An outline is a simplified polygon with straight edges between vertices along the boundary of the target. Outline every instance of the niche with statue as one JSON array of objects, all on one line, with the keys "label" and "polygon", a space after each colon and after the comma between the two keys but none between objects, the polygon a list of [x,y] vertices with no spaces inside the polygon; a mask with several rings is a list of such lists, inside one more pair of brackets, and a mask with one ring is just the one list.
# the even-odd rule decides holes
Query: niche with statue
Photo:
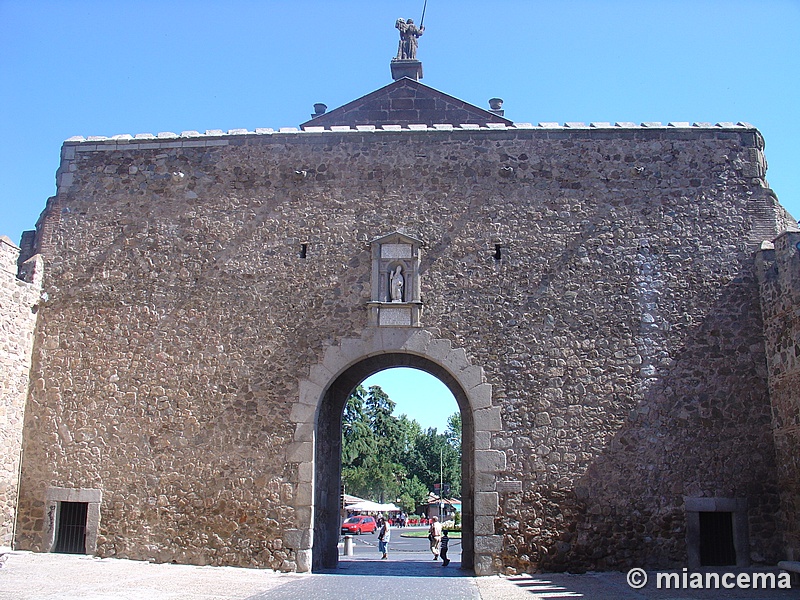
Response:
[{"label": "niche with statue", "polygon": [[371,300],[368,305],[369,309],[369,326],[404,326],[419,327],[422,305],[420,298],[419,269],[421,254],[421,241],[401,233],[396,232],[371,241],[372,265],[372,274],[371,279],[372,289]]}]

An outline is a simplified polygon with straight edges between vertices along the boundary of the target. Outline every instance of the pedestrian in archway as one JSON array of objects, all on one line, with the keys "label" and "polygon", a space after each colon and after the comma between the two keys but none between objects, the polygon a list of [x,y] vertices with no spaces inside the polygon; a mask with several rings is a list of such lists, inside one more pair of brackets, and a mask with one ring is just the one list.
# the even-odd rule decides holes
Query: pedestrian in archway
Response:
[{"label": "pedestrian in archway", "polygon": [[443,561],[442,566],[445,567],[450,563],[450,561],[447,556],[448,551],[449,541],[448,531],[444,529],[440,543],[440,550],[442,561]]},{"label": "pedestrian in archway", "polygon": [[391,532],[391,528],[388,520],[382,517],[379,524],[378,545],[379,552],[383,553],[382,554],[381,560],[388,558],[388,543],[390,540]]},{"label": "pedestrian in archway", "polygon": [[439,522],[437,516],[433,516],[431,520],[431,524],[429,528],[428,538],[430,542],[430,548],[433,555],[433,560],[438,560],[440,552],[440,546],[442,535],[442,526]]}]

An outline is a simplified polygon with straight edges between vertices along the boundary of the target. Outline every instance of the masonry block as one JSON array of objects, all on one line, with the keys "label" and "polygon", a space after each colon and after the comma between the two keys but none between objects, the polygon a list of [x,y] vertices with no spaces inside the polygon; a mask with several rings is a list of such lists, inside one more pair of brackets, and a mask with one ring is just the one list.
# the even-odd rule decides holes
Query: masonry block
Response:
[{"label": "masonry block", "polygon": [[470,399],[471,406],[475,410],[490,408],[492,404],[492,388],[491,384],[482,383],[469,389],[467,393]]},{"label": "masonry block", "polygon": [[475,492],[475,502],[474,511],[476,516],[494,516],[498,514],[499,508],[499,494],[496,492]]},{"label": "masonry block", "polygon": [[476,470],[482,472],[495,473],[504,471],[506,468],[506,455],[504,452],[496,450],[480,450],[475,452],[475,465]]},{"label": "masonry block", "polygon": [[476,536],[490,536],[495,534],[494,517],[492,516],[475,516],[475,530],[474,532]]},{"label": "masonry block", "polygon": [[300,463],[313,461],[313,453],[314,445],[310,442],[292,442],[287,446],[286,458],[287,462],[295,462]]},{"label": "masonry block", "polygon": [[307,379],[300,379],[299,384],[299,403],[305,405],[315,407],[319,404],[321,398],[324,390],[322,386]]},{"label": "masonry block", "polygon": [[477,554],[482,554],[497,555],[502,549],[502,536],[498,535],[475,535],[475,550]]},{"label": "masonry block", "polygon": [[502,431],[502,422],[500,408],[498,407],[493,407],[491,408],[477,410],[474,412],[475,422],[475,427],[476,431]]}]

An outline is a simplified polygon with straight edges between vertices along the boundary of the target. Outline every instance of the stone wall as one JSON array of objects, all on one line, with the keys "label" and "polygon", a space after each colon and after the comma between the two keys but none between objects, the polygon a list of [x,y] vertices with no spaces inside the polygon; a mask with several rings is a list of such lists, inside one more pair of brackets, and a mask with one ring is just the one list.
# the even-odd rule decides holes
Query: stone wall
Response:
[{"label": "stone wall", "polygon": [[23,264],[19,279],[17,261],[21,250],[3,235],[0,239],[0,546],[11,546],[16,512],[19,472],[19,464],[23,435],[23,417],[28,388],[34,330],[41,286],[41,258],[35,257]]},{"label": "stone wall", "polygon": [[[474,446],[504,454],[496,463],[497,486],[479,497],[497,513],[485,523],[492,570],[581,569],[684,566],[687,559],[686,500],[725,498],[747,509],[751,560],[772,562],[778,558],[778,489],[758,291],[751,259],[762,240],[775,238],[786,215],[765,183],[761,137],[750,126],[511,126],[400,131],[273,132],[142,136],[67,142],[62,150],[58,195],[50,201],[37,231],[38,249],[47,258],[49,302],[39,313],[17,532],[20,548],[43,550],[47,488],[103,489],[96,549],[99,556],[296,569],[298,551],[307,552],[310,513],[299,491],[315,468],[310,457],[296,458],[294,410],[301,396],[298,381],[322,364],[326,350],[367,333],[371,262],[369,241],[398,230],[424,242],[420,273],[423,327],[482,368],[503,426]],[[477,472],[474,489],[488,481]]]},{"label": "stone wall", "polygon": [[761,286],[761,298],[765,327],[765,338],[768,361],[769,380],[779,479],[781,486],[781,502],[785,559],[800,560],[800,231],[786,232],[776,239],[771,248],[766,248],[759,253],[757,264]]}]

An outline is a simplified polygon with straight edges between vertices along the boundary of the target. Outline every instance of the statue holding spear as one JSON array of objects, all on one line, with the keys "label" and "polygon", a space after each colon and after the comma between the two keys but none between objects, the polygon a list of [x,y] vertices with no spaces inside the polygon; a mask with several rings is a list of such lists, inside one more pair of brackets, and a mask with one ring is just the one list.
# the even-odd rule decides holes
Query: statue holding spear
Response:
[{"label": "statue holding spear", "polygon": [[400,38],[396,60],[416,60],[416,56],[418,45],[418,38],[423,35],[425,29],[423,23],[427,4],[427,0],[425,0],[422,16],[419,29],[417,28],[412,19],[405,20],[401,18],[397,20],[395,26],[400,32]]}]

